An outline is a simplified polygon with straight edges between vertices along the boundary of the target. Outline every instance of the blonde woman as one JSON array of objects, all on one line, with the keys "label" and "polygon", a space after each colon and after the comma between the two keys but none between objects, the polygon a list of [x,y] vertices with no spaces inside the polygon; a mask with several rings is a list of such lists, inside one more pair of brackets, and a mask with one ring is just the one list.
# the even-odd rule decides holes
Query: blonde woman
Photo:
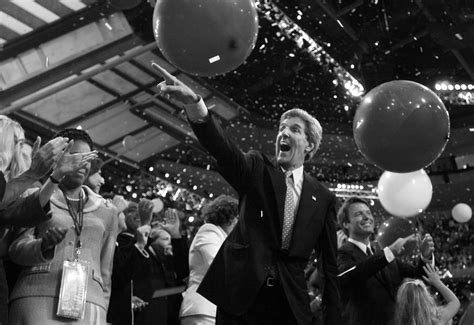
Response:
[{"label": "blonde woman", "polygon": [[427,264],[423,268],[426,276],[423,276],[423,280],[431,285],[439,291],[447,303],[444,305],[438,306],[435,301],[434,297],[430,294],[427,287],[423,281],[416,279],[406,279],[399,288],[397,295],[397,301],[395,311],[394,325],[449,325],[459,309],[460,305],[459,299],[455,295],[441,280],[436,269],[432,266]]}]

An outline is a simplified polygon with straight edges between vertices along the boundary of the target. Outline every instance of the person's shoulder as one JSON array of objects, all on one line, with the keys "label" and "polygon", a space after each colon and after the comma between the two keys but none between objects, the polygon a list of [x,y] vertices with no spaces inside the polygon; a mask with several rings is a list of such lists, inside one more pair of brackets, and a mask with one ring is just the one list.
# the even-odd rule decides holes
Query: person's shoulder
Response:
[{"label": "person's shoulder", "polygon": [[305,176],[309,182],[313,185],[316,191],[318,191],[319,195],[323,195],[329,199],[335,199],[335,195],[327,186],[322,183],[317,179],[311,175],[309,173],[305,172]]},{"label": "person's shoulder", "polygon": [[211,237],[215,238],[220,237],[221,232],[222,233],[217,226],[211,223],[204,223],[200,228],[196,234],[195,239],[195,244],[197,245],[202,244],[205,242]]},{"label": "person's shoulder", "polygon": [[350,242],[348,241],[347,241],[339,247],[338,251],[340,252],[344,252],[349,253],[353,251],[356,246]]}]

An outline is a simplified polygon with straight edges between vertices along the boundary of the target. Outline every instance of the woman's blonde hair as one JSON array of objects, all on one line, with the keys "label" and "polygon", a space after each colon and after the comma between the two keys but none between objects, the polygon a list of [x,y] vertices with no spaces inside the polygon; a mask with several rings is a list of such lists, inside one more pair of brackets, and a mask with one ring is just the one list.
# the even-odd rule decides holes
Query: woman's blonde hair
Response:
[{"label": "woman's blonde hair", "polygon": [[424,282],[418,279],[405,279],[405,280],[397,291],[397,299],[394,318],[394,325],[437,325],[440,323],[437,319],[437,305],[433,297],[428,290]]},{"label": "woman's blonde hair", "polygon": [[25,142],[25,138],[24,131],[20,124],[17,122],[4,115],[0,115],[0,170],[4,173],[7,180],[17,177],[28,169],[31,163],[31,157],[23,153],[23,145]]}]

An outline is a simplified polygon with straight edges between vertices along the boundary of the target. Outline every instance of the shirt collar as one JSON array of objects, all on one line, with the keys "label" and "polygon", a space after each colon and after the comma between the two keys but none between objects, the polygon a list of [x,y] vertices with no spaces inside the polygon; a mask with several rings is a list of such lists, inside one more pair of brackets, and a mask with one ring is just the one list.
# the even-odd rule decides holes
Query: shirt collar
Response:
[{"label": "shirt collar", "polygon": [[[304,167],[303,165],[299,167],[293,170],[292,169],[293,182],[296,184],[300,183],[303,178]],[[285,171],[282,167],[282,171],[285,172]]]},{"label": "shirt collar", "polygon": [[367,253],[367,249],[368,245],[366,245],[363,243],[359,241],[355,240],[351,238],[348,238],[348,241],[354,244],[361,249],[364,253],[365,254]]}]

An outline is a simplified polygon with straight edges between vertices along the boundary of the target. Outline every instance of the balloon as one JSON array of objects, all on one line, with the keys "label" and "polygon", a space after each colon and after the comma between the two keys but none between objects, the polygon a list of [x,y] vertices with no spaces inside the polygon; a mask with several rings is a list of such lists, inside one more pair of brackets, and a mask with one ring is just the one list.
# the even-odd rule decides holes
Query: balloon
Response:
[{"label": "balloon", "polygon": [[468,222],[471,219],[472,215],[472,210],[470,206],[464,203],[457,203],[453,208],[451,212],[453,217],[457,222],[462,223]]},{"label": "balloon", "polygon": [[250,54],[256,42],[258,31],[258,17],[254,1],[250,0],[158,0],[155,7],[153,17],[153,25],[154,35],[158,46],[165,58],[179,69],[189,74],[201,76],[215,76],[231,71],[241,65]]},{"label": "balloon", "polygon": [[122,146],[128,151],[133,149],[137,146],[138,142],[135,138],[135,137],[131,135],[128,135],[124,137],[122,141]]},{"label": "balloon", "polygon": [[430,203],[432,196],[432,185],[430,179],[424,170],[420,170],[415,172],[399,174],[386,171],[381,176],[378,183],[378,193],[379,199],[384,209],[392,215],[400,217],[410,217],[422,212]]},{"label": "balloon", "polygon": [[[411,220],[405,218],[395,217],[391,217],[384,221],[379,228],[376,237],[377,242],[379,243],[380,247],[384,248],[391,245],[393,242],[399,238],[403,238],[417,233],[415,223]],[[412,255],[414,251],[417,247],[417,241],[411,241],[406,243],[402,252],[402,255]]]},{"label": "balloon", "polygon": [[161,211],[163,209],[164,205],[162,200],[158,198],[156,198],[152,200],[153,206],[154,206],[152,211],[155,213],[157,213]]},{"label": "balloon", "polygon": [[424,168],[433,162],[442,152],[449,138],[450,130],[450,124],[448,112],[441,100],[433,91],[422,85],[411,81],[400,80],[398,81],[391,81],[378,86],[367,93],[360,104],[356,112],[353,123],[353,131],[356,144],[363,156],[369,161],[384,170],[400,173],[412,172]]}]

